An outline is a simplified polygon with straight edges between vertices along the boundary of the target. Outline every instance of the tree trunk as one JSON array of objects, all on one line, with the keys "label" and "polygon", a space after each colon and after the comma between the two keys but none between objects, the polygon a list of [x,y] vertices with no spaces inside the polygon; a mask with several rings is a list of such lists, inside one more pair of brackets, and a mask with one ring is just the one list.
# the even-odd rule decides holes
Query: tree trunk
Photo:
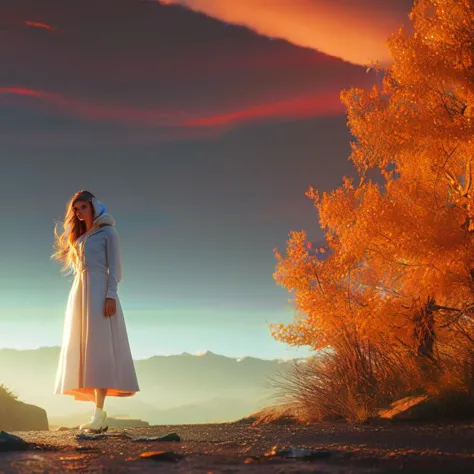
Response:
[{"label": "tree trunk", "polygon": [[438,376],[438,364],[434,354],[434,350],[436,339],[434,313],[435,302],[433,297],[428,297],[425,303],[421,303],[419,298],[413,301],[411,310],[413,326],[413,334],[414,346],[417,361],[422,377],[426,381],[434,381]]}]

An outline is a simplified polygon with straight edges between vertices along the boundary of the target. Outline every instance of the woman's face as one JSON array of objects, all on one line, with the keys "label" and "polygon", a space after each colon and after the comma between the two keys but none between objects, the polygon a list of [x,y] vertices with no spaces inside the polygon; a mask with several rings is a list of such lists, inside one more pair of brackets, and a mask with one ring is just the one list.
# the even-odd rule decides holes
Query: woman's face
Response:
[{"label": "woman's face", "polygon": [[92,207],[90,202],[88,201],[82,201],[80,200],[75,203],[73,207],[75,214],[80,221],[88,221],[92,219]]}]

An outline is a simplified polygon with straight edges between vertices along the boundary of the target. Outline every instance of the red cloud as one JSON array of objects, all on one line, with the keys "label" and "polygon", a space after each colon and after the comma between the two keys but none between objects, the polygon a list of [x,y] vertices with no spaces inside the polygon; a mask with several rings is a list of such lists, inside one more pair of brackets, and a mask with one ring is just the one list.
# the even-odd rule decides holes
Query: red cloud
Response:
[{"label": "red cloud", "polygon": [[[64,41],[48,41],[48,35],[30,35],[23,27],[14,31],[0,49],[0,62],[5,66],[0,91],[0,105],[7,102],[27,114],[27,108],[36,109],[32,117],[33,122],[39,120],[38,113],[44,112],[52,124],[60,122],[64,116],[96,123],[96,130],[110,130],[116,125],[156,136],[214,136],[227,128],[253,122],[292,120],[344,113],[339,97],[339,89],[355,86],[361,87],[373,82],[373,76],[365,74],[364,69],[307,48],[297,48],[285,41],[270,41],[243,29],[227,29],[216,21],[180,8],[170,8],[160,5],[143,5],[124,0],[113,22],[104,21],[109,16],[108,2],[99,6],[88,0],[89,9],[67,7],[31,10],[30,4],[8,14],[8,21],[19,25],[26,24],[34,28],[55,29],[50,25],[60,25],[65,32]],[[81,124],[68,121],[61,129],[80,128]],[[270,4],[278,0],[265,0]],[[193,48],[184,47],[189,42]],[[244,7],[248,0],[241,0]],[[44,23],[33,21],[41,18]]]},{"label": "red cloud", "polygon": [[282,38],[296,45],[311,48],[356,64],[366,64],[373,60],[377,60],[382,63],[390,62],[390,56],[385,43],[387,36],[409,21],[407,15],[411,1],[407,0],[367,0],[363,1],[333,0],[164,0],[157,0],[164,5],[178,4],[190,9],[201,12],[225,22],[243,25],[265,36]]},{"label": "red cloud", "polygon": [[154,109],[141,109],[137,108],[93,103],[83,100],[66,97],[60,94],[18,87],[0,88],[0,95],[3,94],[24,97],[31,97],[42,100],[57,110],[64,111],[73,116],[89,120],[109,122],[115,122],[132,125],[165,126],[169,121],[170,117],[170,113],[161,111]]},{"label": "red cloud", "polygon": [[325,116],[337,114],[341,114],[344,110],[339,98],[339,91],[328,91],[323,93],[300,97],[292,99],[261,104],[251,107],[227,112],[220,114],[206,116],[185,121],[180,124],[189,127],[215,127],[224,126],[266,119],[294,119],[309,118],[317,116]]},{"label": "red cloud", "polygon": [[174,109],[145,109],[93,103],[63,96],[59,94],[17,87],[0,88],[0,95],[32,98],[41,100],[53,108],[67,113],[73,116],[94,121],[111,122],[135,126],[158,128],[186,128],[190,129],[207,128],[213,128],[217,129],[249,122],[268,120],[297,119],[338,114],[343,113],[343,107],[339,100],[339,91],[328,91],[291,99],[260,103],[254,106],[243,108],[235,108],[217,113],[204,113],[194,110],[182,111]]},{"label": "red cloud", "polygon": [[29,21],[25,21],[25,25],[27,26],[39,28],[48,30],[49,31],[53,31],[56,29],[52,26],[44,23],[39,22]]}]

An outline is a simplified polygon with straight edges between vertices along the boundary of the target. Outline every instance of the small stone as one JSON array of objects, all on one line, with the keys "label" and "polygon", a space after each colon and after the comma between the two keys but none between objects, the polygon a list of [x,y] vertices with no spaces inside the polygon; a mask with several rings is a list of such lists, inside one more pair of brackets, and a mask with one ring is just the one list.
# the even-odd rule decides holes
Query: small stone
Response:
[{"label": "small stone", "polygon": [[301,457],[302,460],[310,461],[315,460],[326,459],[332,456],[330,451],[313,451]]},{"label": "small stone", "polygon": [[277,455],[277,445],[274,445],[270,450],[264,453],[264,456],[273,456]]},{"label": "small stone", "polygon": [[182,441],[178,434],[174,433],[170,433],[162,437],[156,437],[158,436],[150,437],[138,437],[133,439],[134,441],[143,442],[157,441],[162,442],[178,442]]},{"label": "small stone", "polygon": [[0,431],[0,452],[12,451],[21,450],[25,450],[29,448],[29,444],[21,438],[17,436],[4,431]]},{"label": "small stone", "polygon": [[155,461],[173,462],[177,462],[181,460],[184,456],[180,454],[172,452],[164,451],[148,451],[140,454],[140,458],[151,459]]},{"label": "small stone", "polygon": [[394,402],[388,408],[380,410],[378,414],[380,418],[391,420],[418,420],[423,417],[427,409],[432,399],[426,395],[420,395],[418,396],[408,396]]}]

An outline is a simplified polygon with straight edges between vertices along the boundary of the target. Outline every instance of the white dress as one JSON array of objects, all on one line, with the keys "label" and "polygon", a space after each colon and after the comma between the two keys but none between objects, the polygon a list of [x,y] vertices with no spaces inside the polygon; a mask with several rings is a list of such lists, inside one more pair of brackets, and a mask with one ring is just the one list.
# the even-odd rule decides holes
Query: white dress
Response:
[{"label": "white dress", "polygon": [[[125,397],[134,395],[139,389],[137,378],[132,357],[123,313],[118,294],[118,284],[122,278],[122,263],[119,236],[115,228],[115,221],[110,214],[104,214],[95,221],[93,227],[76,241],[76,247],[79,257],[79,263],[75,268],[75,277],[69,294],[65,316],[62,344],[56,376],[54,394],[73,395],[76,400],[87,401],[95,401],[94,388],[105,388],[107,396]],[[116,313],[111,317],[104,316],[104,305],[106,297],[114,298],[116,302]]]}]

